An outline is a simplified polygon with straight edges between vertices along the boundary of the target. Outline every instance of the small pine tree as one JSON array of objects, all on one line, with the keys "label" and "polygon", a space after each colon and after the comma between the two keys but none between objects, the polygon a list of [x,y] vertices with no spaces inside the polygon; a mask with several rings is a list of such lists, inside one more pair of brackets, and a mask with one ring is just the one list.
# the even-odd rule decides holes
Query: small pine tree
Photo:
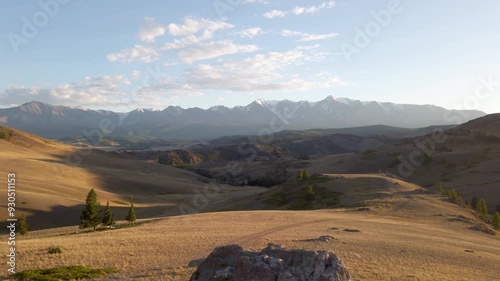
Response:
[{"label": "small pine tree", "polygon": [[456,188],[452,188],[448,193],[449,193],[449,197],[453,199],[459,199],[459,195],[455,189]]},{"label": "small pine tree", "polygon": [[19,233],[24,236],[24,235],[28,233],[29,228],[28,227],[26,216],[25,214],[22,214],[19,221]]},{"label": "small pine tree", "polygon": [[111,210],[109,203],[109,201],[107,201],[106,207],[103,216],[102,221],[102,225],[105,226],[111,226],[115,224],[114,217]]},{"label": "small pine tree", "polygon": [[135,210],[134,206],[133,201],[131,201],[131,205],[127,215],[125,219],[129,222],[133,224],[135,223],[136,219]]},{"label": "small pine tree", "polygon": [[303,179],[303,171],[300,169],[299,168],[297,175],[297,179]]},{"label": "small pine tree", "polygon": [[9,141],[10,137],[8,133],[6,131],[0,130],[0,139],[3,139]]},{"label": "small pine tree", "polygon": [[101,222],[100,217],[101,208],[100,205],[97,201],[97,195],[93,187],[89,192],[86,199],[86,205],[84,209],[80,218],[80,228],[83,229],[93,227],[94,232],[96,228]]},{"label": "small pine tree", "polygon": [[304,169],[302,178],[305,179],[309,179],[310,177],[310,175],[307,169]]},{"label": "small pine tree", "polygon": [[497,212],[496,212],[492,219],[492,224],[496,229],[500,229],[500,214]]},{"label": "small pine tree", "polygon": [[315,196],[315,194],[314,187],[312,185],[308,185],[305,189],[305,195],[306,199],[310,201],[314,200]]},{"label": "small pine tree", "polygon": [[465,205],[465,207],[469,210],[473,210],[473,209],[470,203],[466,202]]},{"label": "small pine tree", "polygon": [[440,194],[444,195],[445,194],[445,190],[444,190],[441,182],[437,182],[437,184],[436,182],[437,190]]},{"label": "small pine tree", "polygon": [[477,203],[476,207],[476,211],[481,218],[486,220],[487,219],[488,211],[488,207],[486,202],[484,199],[480,199]]}]

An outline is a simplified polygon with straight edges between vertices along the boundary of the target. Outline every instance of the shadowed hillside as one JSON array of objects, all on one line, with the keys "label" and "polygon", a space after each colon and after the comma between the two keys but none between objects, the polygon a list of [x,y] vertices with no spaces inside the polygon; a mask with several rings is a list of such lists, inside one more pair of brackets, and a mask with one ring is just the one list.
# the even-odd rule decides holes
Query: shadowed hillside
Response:
[{"label": "shadowed hillside", "polygon": [[[88,148],[79,148],[58,142],[48,140],[7,127],[0,127],[0,132],[7,132],[8,139],[0,139],[0,177],[7,178],[7,173],[16,172],[18,213],[27,213],[31,229],[36,229],[78,224],[86,195],[91,188],[96,188],[101,205],[105,205],[108,200],[116,212],[117,219],[124,219],[131,196],[133,196],[139,218],[145,218],[180,213],[177,203],[184,202],[192,205],[192,199],[198,190],[203,190],[211,181],[194,173],[144,160],[126,159],[114,154]],[[221,193],[245,194],[258,191],[258,188],[239,190],[235,188],[218,185]],[[5,201],[0,204],[1,219],[6,219]]]}]

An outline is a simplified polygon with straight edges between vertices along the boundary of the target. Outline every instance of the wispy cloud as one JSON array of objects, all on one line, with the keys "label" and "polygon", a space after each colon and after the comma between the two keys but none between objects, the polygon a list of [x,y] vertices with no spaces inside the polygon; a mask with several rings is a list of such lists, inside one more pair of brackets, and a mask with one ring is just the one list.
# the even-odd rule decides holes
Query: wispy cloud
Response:
[{"label": "wispy cloud", "polygon": [[242,45],[236,44],[228,40],[222,41],[215,41],[206,43],[202,43],[191,46],[187,48],[182,49],[178,51],[178,56],[182,61],[190,64],[196,61],[204,60],[218,57],[240,53],[251,53],[257,51],[258,47],[254,45]]},{"label": "wispy cloud", "polygon": [[[319,76],[313,73],[305,75],[299,66],[305,65],[310,62],[325,60],[330,54],[321,50],[325,49],[320,45],[288,47],[288,51],[275,51],[262,49],[256,44],[246,44],[238,41],[249,41],[244,39],[252,39],[267,33],[260,27],[255,26],[249,28],[233,30],[235,26],[227,22],[218,20],[200,19],[188,16],[176,23],[163,24],[157,23],[153,17],[145,17],[138,34],[139,41],[136,45],[108,54],[107,59],[111,62],[148,64],[157,61],[157,65],[172,66],[172,72],[166,71],[150,79],[147,71],[134,65],[127,73],[133,85],[123,76],[88,77],[81,81],[48,88],[14,86],[0,92],[0,98],[11,105],[33,100],[42,100],[49,103],[73,106],[78,105],[93,107],[123,107],[133,103],[135,107],[163,107],[168,101],[182,97],[196,97],[210,91],[241,92],[307,91],[349,85],[338,76],[327,74]],[[312,14],[334,7],[336,3],[332,1],[309,7],[296,7],[292,10],[272,12],[277,16]],[[280,32],[281,36],[292,37],[298,41],[307,42],[336,37],[337,33],[313,34],[285,29]],[[265,3],[256,0],[247,3]]]},{"label": "wispy cloud", "polygon": [[161,36],[165,34],[166,28],[163,26],[154,22],[154,18],[148,17],[147,16],[144,20],[139,36],[140,40],[146,42],[154,42],[156,37],[157,37]]},{"label": "wispy cloud", "polygon": [[52,104],[74,106],[113,106],[120,103],[124,97],[124,93],[120,88],[130,84],[129,80],[122,76],[103,76],[101,77],[87,77],[81,81],[65,84],[52,88],[29,87],[19,86],[11,86],[0,93],[2,103],[9,104],[20,104],[31,101],[36,100],[47,102]]},{"label": "wispy cloud", "polygon": [[317,6],[311,6],[307,7],[297,6],[290,10],[279,10],[275,9],[270,11],[263,14],[264,17],[269,19],[278,18],[282,18],[289,15],[298,15],[311,14],[315,14],[319,12],[323,9],[330,9],[334,7],[335,7],[335,1],[331,1],[327,2],[324,2],[321,4]]},{"label": "wispy cloud", "polygon": [[229,29],[234,27],[233,25],[222,21],[215,21],[204,19],[198,20],[190,17],[186,17],[183,24],[178,24],[172,23],[168,25],[168,32],[173,36],[187,36],[202,33],[202,36],[207,39],[211,38],[213,33],[220,30]]},{"label": "wispy cloud", "polygon": [[143,91],[148,91],[172,89],[177,89],[181,86],[196,91],[201,91],[220,90],[238,92],[263,91],[300,91],[346,85],[344,81],[336,76],[315,76],[308,79],[303,77],[299,80],[298,75],[292,74],[285,75],[283,72],[293,66],[301,65],[308,61],[317,61],[323,59],[326,53],[319,51],[320,46],[308,46],[304,47],[297,47],[291,50],[283,52],[270,52],[266,54],[258,54],[248,58],[240,60],[225,60],[216,62],[212,64],[200,64],[186,70],[181,78],[175,79],[165,79],[161,81],[153,87],[148,87]]},{"label": "wispy cloud", "polygon": [[237,34],[244,38],[253,38],[259,35],[263,34],[263,32],[262,28],[258,27],[253,27],[255,28],[250,28],[242,30],[235,33]]},{"label": "wispy cloud", "polygon": [[126,63],[137,62],[148,63],[153,62],[159,59],[160,55],[158,51],[154,48],[149,46],[140,45],[136,45],[131,48],[125,49],[119,52],[113,53],[107,55],[107,59],[112,62],[117,62]]},{"label": "wispy cloud", "polygon": [[338,33],[318,34],[312,34],[304,33],[296,31],[288,30],[283,30],[281,33],[282,36],[289,37],[299,37],[298,41],[313,41],[322,40],[335,37],[338,36]]},{"label": "wispy cloud", "polygon": [[155,23],[153,18],[146,17],[139,35],[140,39],[145,42],[154,43],[156,38],[163,35],[167,32],[176,39],[160,46],[149,44],[145,45],[141,44],[116,52],[107,55],[107,59],[112,62],[129,63],[137,62],[144,63],[150,63],[159,60],[165,51],[176,51],[180,60],[186,63],[192,63],[196,61],[214,58],[221,56],[239,53],[255,52],[258,48],[254,45],[242,45],[236,44],[229,40],[215,41],[206,42],[212,39],[215,32],[235,27],[228,23],[221,21],[215,21],[204,19],[195,19],[187,16],[181,24],[171,23],[166,27]]}]

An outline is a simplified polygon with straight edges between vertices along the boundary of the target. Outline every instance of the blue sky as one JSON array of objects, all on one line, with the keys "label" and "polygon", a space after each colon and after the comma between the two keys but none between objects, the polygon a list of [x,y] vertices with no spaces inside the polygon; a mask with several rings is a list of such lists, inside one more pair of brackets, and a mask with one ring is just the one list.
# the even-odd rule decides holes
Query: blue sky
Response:
[{"label": "blue sky", "polygon": [[7,107],[34,100],[60,105],[127,111],[137,108],[163,108],[170,105],[207,108],[219,104],[228,106],[245,105],[259,98],[271,100],[320,100],[329,95],[354,99],[416,104],[434,104],[448,108],[477,109],[490,113],[500,112],[500,78],[500,16],[500,2],[492,0],[464,1],[422,0],[345,0],[334,1],[300,0],[282,1],[272,0],[146,1],[43,0],[39,1],[2,1],[0,32],[0,107]]}]

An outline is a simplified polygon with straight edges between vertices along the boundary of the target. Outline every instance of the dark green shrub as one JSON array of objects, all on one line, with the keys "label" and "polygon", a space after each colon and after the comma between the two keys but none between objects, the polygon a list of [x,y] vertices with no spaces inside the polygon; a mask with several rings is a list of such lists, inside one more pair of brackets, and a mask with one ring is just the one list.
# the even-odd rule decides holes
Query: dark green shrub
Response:
[{"label": "dark green shrub", "polygon": [[486,202],[484,199],[480,199],[477,203],[476,207],[476,211],[479,216],[480,217],[485,220],[487,220],[488,212],[488,207]]},{"label": "dark green shrub", "polygon": [[496,229],[500,229],[500,214],[497,212],[496,212],[493,217],[492,220],[492,224]]},{"label": "dark green shrub", "polygon": [[0,139],[3,139],[8,141],[9,139],[10,141],[10,136],[8,132],[4,130],[1,130],[0,128]]},{"label": "dark green shrub", "polygon": [[44,269],[34,269],[18,272],[12,276],[18,280],[25,280],[48,281],[71,280],[95,278],[112,273],[117,272],[112,269],[93,269],[83,266],[71,266],[67,267]]},{"label": "dark green shrub", "polygon": [[62,253],[62,249],[60,247],[56,247],[52,246],[48,248],[48,254],[60,254]]},{"label": "dark green shrub", "polygon": [[305,196],[306,200],[311,201],[315,199],[315,194],[316,196],[314,189],[315,188],[311,185],[308,185],[305,189]]}]

